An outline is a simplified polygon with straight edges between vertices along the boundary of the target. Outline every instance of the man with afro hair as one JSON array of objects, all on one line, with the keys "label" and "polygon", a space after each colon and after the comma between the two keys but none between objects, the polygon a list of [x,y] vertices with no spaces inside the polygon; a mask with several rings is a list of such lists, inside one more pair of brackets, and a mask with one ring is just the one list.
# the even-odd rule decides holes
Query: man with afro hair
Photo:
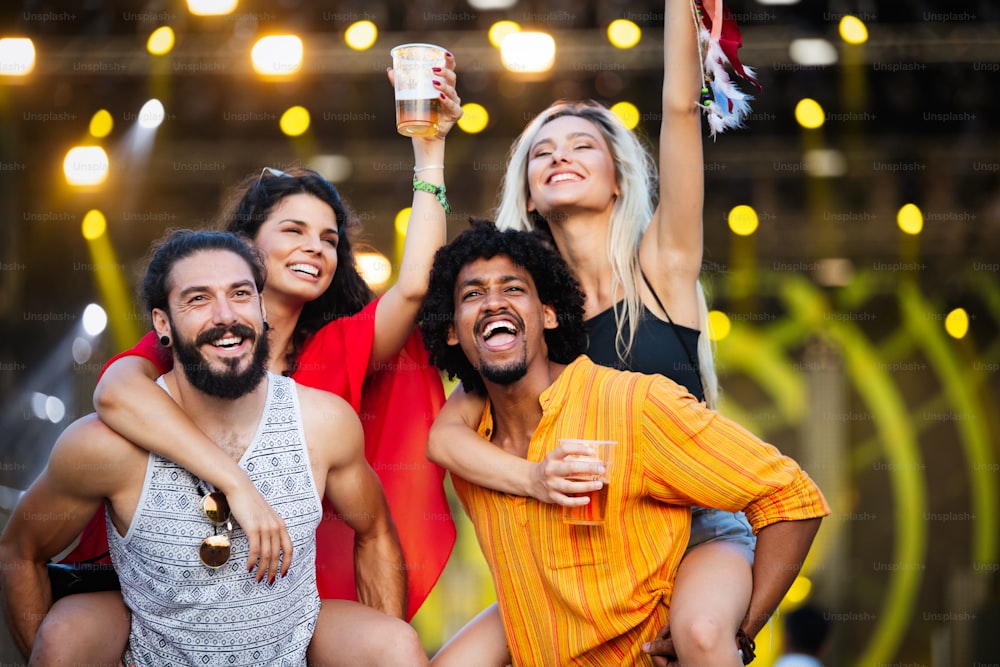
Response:
[{"label": "man with afro hair", "polygon": [[[488,397],[477,431],[494,445],[533,462],[548,459],[567,478],[566,493],[587,493],[607,486],[605,520],[597,525],[565,524],[560,506],[491,490],[453,475],[455,489],[474,526],[495,585],[511,660],[514,665],[652,665],[652,657],[642,650],[669,621],[669,603],[674,577],[688,540],[691,505],[745,512],[755,531],[778,531],[789,550],[805,553],[829,508],[815,484],[793,460],[696,400],[667,377],[620,371],[594,364],[587,357],[582,293],[563,259],[538,237],[524,231],[498,231],[492,223],[474,220],[473,226],[437,252],[419,324],[433,364],[462,381],[465,390]],[[615,441],[613,460],[607,469],[581,445],[559,444],[561,439]]]}]

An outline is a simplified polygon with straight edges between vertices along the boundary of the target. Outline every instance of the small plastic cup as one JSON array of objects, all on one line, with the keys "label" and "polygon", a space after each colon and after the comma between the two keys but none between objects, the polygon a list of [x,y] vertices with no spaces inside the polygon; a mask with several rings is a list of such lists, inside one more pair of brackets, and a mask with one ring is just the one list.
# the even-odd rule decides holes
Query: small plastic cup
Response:
[{"label": "small plastic cup", "polygon": [[576,439],[559,439],[560,444],[568,443],[588,445],[595,453],[595,457],[577,456],[567,456],[567,459],[586,460],[601,460],[605,466],[605,473],[603,477],[589,474],[578,477],[566,478],[577,481],[592,481],[598,479],[603,481],[602,487],[598,490],[582,494],[590,497],[590,502],[584,505],[571,507],[563,506],[563,522],[567,524],[580,525],[603,525],[605,521],[608,496],[608,483],[616,441]]},{"label": "small plastic cup", "polygon": [[406,136],[434,136],[438,130],[438,117],[440,109],[440,92],[433,84],[433,80],[438,76],[431,68],[445,66],[445,48],[431,44],[411,43],[397,46],[392,49],[396,110],[396,126],[399,133]]}]

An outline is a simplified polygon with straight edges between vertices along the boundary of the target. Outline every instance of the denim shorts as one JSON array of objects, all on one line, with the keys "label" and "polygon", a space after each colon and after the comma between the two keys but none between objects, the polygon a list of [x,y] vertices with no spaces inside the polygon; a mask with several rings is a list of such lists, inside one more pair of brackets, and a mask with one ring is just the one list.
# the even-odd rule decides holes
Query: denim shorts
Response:
[{"label": "denim shorts", "polygon": [[726,541],[743,548],[750,563],[753,563],[756,538],[743,512],[734,513],[712,508],[692,507],[692,516],[691,531],[688,550],[701,544],[714,541]]}]

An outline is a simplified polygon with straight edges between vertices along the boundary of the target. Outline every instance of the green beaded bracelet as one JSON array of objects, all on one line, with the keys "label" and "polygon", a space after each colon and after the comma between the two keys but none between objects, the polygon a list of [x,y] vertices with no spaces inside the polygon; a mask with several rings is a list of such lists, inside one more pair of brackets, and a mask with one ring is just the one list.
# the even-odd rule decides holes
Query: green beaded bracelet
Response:
[{"label": "green beaded bracelet", "polygon": [[442,206],[446,214],[450,214],[452,210],[450,205],[446,197],[446,189],[444,184],[436,186],[426,181],[414,177],[413,184],[413,190],[418,190],[432,194]]}]

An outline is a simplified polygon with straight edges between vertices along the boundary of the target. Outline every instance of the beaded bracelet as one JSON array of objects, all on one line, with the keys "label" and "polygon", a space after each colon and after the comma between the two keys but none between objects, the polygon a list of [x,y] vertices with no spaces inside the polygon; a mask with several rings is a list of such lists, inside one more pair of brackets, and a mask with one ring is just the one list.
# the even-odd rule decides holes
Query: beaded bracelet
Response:
[{"label": "beaded bracelet", "polygon": [[446,197],[446,189],[444,184],[436,186],[428,182],[415,177],[413,181],[413,187],[414,191],[418,190],[432,194],[442,206],[446,214],[450,214],[452,210],[450,205]]}]

